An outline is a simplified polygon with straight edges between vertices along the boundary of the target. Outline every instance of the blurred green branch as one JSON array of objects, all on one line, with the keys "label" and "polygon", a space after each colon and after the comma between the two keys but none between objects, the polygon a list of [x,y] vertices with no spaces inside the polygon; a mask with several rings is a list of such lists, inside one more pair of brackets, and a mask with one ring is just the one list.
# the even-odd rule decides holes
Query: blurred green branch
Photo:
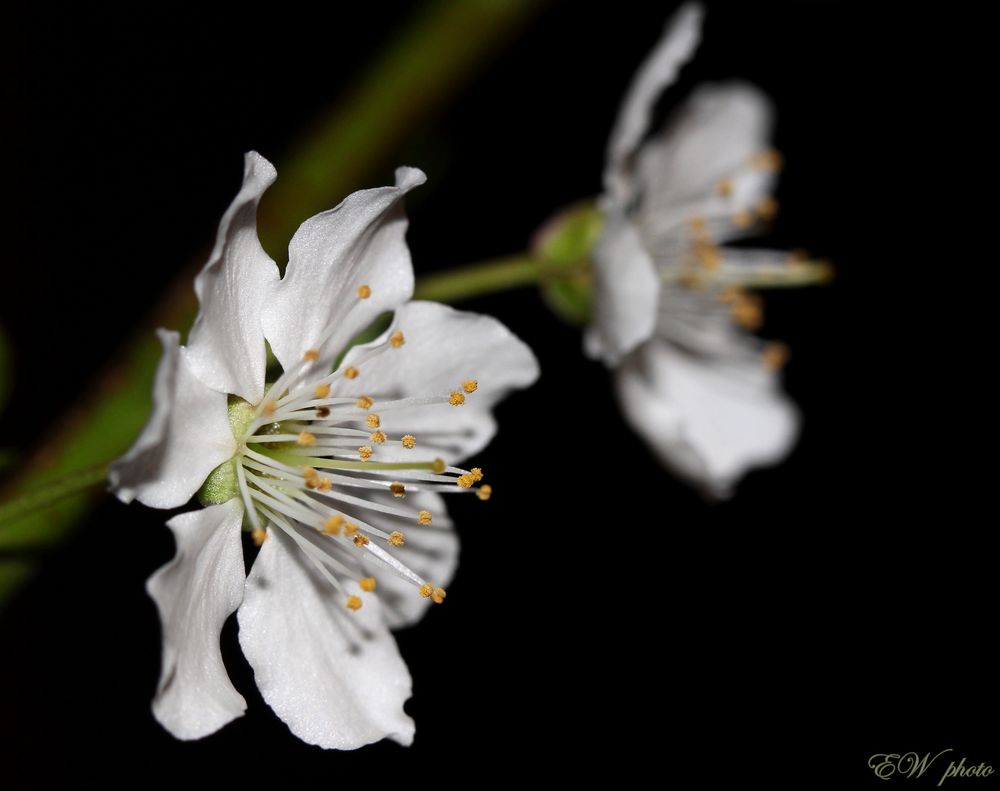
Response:
[{"label": "blurred green branch", "polygon": [[[281,248],[302,220],[330,206],[361,185],[377,167],[384,165],[410,131],[442,106],[545,4],[535,0],[434,0],[425,4],[372,64],[354,88],[341,98],[334,109],[321,117],[278,165],[280,177],[261,204],[260,229],[262,240],[269,249]],[[196,311],[191,270],[178,279],[153,316],[148,331],[140,331],[79,403],[42,442],[0,494],[0,501],[55,486],[54,482],[120,455],[132,442],[149,414],[151,382],[161,351],[151,327],[188,327]],[[47,509],[1,520],[0,552],[13,547],[48,548],[61,542],[94,502],[94,492],[86,491],[64,496]],[[29,557],[0,556],[0,603],[4,602],[30,574],[34,565]]]}]

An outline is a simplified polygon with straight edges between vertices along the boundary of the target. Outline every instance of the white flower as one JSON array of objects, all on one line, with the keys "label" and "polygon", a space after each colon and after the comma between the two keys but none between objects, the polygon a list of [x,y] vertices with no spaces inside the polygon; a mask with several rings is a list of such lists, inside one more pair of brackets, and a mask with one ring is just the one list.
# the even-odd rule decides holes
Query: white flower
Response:
[{"label": "white flower", "polygon": [[626,96],[609,141],[601,207],[605,225],[594,252],[595,309],[586,338],[587,351],[616,368],[616,388],[627,419],[667,466],[717,497],[726,497],[748,468],[776,462],[788,453],[797,435],[799,420],[795,407],[780,390],[776,374],[786,353],[780,344],[768,344],[744,331],[760,326],[760,299],[743,288],[804,283],[822,278],[823,268],[798,263],[786,252],[717,246],[748,235],[757,221],[770,219],[777,207],[770,195],[779,159],[768,147],[772,113],[767,99],[755,89],[745,84],[704,85],[697,89],[664,127],[647,138],[656,101],[700,41],[701,7],[688,4],[677,13],[660,42],[640,68]]},{"label": "white flower", "polygon": [[[483,448],[496,429],[489,409],[509,389],[529,385],[538,375],[532,352],[496,320],[430,303],[409,302],[414,280],[405,235],[404,194],[425,180],[419,169],[399,168],[395,186],[356,192],[337,207],[305,221],[292,239],[284,278],[259,244],[256,231],[256,206],[276,172],[262,156],[247,154],[243,187],[223,218],[211,258],[194,283],[202,308],[184,347],[175,332],[159,331],[165,351],[155,379],[153,415],[136,443],[111,471],[112,488],[121,499],[160,508],[182,507],[197,492],[205,506],[170,519],[178,554],[151,577],[147,586],[161,613],[164,663],[152,711],[165,728],[182,740],[206,736],[245,712],[245,701],[227,678],[218,640],[225,619],[238,607],[239,639],[263,697],[299,738],[326,748],[351,749],[387,737],[408,745],[415,727],[403,710],[412,683],[388,628],[413,623],[432,601],[441,602],[457,561],[457,543],[440,495],[451,491],[490,496],[480,471],[446,466]],[[353,347],[335,367],[336,358],[381,312],[395,310],[394,324],[377,341]],[[248,578],[244,573],[241,532],[246,527],[262,546]],[[285,372],[272,384],[265,384],[266,339]]]}]

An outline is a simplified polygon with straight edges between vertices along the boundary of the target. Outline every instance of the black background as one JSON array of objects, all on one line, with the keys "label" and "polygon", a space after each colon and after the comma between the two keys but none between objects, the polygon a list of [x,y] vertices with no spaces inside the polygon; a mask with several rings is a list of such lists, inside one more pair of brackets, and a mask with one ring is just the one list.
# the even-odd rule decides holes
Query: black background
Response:
[{"label": "black background", "polygon": [[[173,553],[163,513],[107,500],[0,617],[0,771],[28,786],[73,779],[201,779],[204,767],[228,781],[338,782],[400,780],[417,787],[475,786],[487,777],[550,780],[609,768],[623,779],[648,769],[670,787],[933,787],[939,777],[877,785],[866,764],[871,753],[945,750],[997,766],[996,585],[990,470],[980,462],[993,414],[980,407],[988,304],[967,241],[984,227],[960,216],[968,199],[952,179],[968,144],[963,128],[980,108],[956,92],[974,58],[970,20],[923,18],[862,4],[715,4],[711,4],[704,44],[667,104],[703,80],[739,77],[760,85],[779,105],[777,144],[787,159],[778,197],[783,210],[768,243],[808,249],[837,263],[832,287],[771,296],[764,335],[786,340],[794,352],[785,383],[807,418],[800,443],[783,466],[749,474],[733,501],[713,506],[667,476],[617,415],[606,371],[581,356],[578,332],[560,324],[530,291],[477,300],[463,306],[496,314],[534,346],[544,378],[500,408],[501,434],[479,459],[498,491],[488,507],[463,499],[452,510],[462,529],[463,560],[446,605],[397,638],[414,678],[415,744],[330,753],[297,742],[257,695],[231,623],[222,640],[231,677],[250,705],[247,715],[201,743],[177,743],[148,713],[158,671],[159,629],[143,580]],[[369,10],[269,8],[266,13],[23,11],[8,25],[4,50],[6,135],[2,320],[17,347],[17,392],[2,422],[5,444],[25,448],[83,390],[172,279],[212,237],[219,217],[238,187],[244,150],[254,148],[278,163],[302,126],[341,94],[408,12],[407,4],[382,4]],[[556,208],[598,192],[605,140],[627,80],[660,34],[670,3],[554,3],[433,122],[414,130],[395,161],[424,167],[430,179],[408,202],[417,273],[517,250]],[[952,786],[986,788],[992,780],[965,779]]]}]

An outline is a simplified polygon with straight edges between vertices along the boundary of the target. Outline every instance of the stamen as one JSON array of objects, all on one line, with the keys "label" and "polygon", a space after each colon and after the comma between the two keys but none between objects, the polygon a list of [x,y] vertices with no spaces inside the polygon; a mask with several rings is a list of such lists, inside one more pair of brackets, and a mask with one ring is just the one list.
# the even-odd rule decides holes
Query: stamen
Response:
[{"label": "stamen", "polygon": [[277,405],[275,401],[272,400],[265,403],[262,408],[262,413],[267,416],[270,416],[274,414],[277,407]]},{"label": "stamen", "polygon": [[482,501],[486,501],[490,499],[492,492],[492,487],[487,484],[483,484],[476,492],[476,496]]},{"label": "stamen", "polygon": [[446,590],[440,587],[435,587],[432,593],[431,598],[434,603],[439,604],[443,603],[444,600],[447,595]]},{"label": "stamen", "polygon": [[359,587],[366,592],[373,592],[376,588],[377,585],[375,577],[364,577],[359,580]]},{"label": "stamen", "polygon": [[471,488],[475,481],[475,478],[469,473],[464,473],[456,478],[456,484],[461,488],[466,489]]},{"label": "stamen", "polygon": [[358,448],[358,452],[360,457],[364,462],[370,459],[373,454],[373,449],[369,446],[363,446]]},{"label": "stamen", "polygon": [[443,474],[446,469],[446,465],[444,461],[439,458],[435,458],[432,464],[432,471],[436,474]]},{"label": "stamen", "polygon": [[386,440],[386,434],[381,431],[377,431],[372,433],[369,437],[371,441],[377,444],[383,444]]},{"label": "stamen", "polygon": [[453,391],[450,395],[449,400],[449,404],[453,406],[457,406],[461,405],[465,403],[466,398],[464,393],[460,391]]},{"label": "stamen", "polygon": [[316,349],[310,349],[305,351],[303,357],[304,361],[312,362],[316,361],[319,357],[320,352]]},{"label": "stamen", "polygon": [[330,492],[332,488],[332,484],[330,478],[321,478],[317,487],[320,492]]},{"label": "stamen", "polygon": [[733,188],[733,183],[731,178],[724,178],[718,182],[717,188],[720,195],[724,197],[728,197],[732,194]]},{"label": "stamen", "polygon": [[757,170],[768,172],[772,172],[780,170],[783,164],[783,157],[781,153],[773,149],[769,149],[756,153],[750,157],[749,163],[751,167]]},{"label": "stamen", "polygon": [[251,534],[252,539],[257,547],[261,546],[267,538],[267,533],[265,529],[261,528],[255,528]]},{"label": "stamen", "polygon": [[353,540],[354,544],[359,548],[363,547],[369,543],[368,537],[361,533],[354,534]]},{"label": "stamen", "polygon": [[753,223],[753,218],[749,211],[743,210],[739,210],[732,218],[732,222],[737,228],[745,230],[750,228]]},{"label": "stamen", "polygon": [[396,547],[400,547],[405,543],[405,539],[403,534],[399,531],[395,531],[390,533],[387,539],[389,543]]},{"label": "stamen", "polygon": [[361,608],[363,603],[360,597],[353,595],[349,595],[346,602],[346,607],[352,611],[356,611]]},{"label": "stamen", "polygon": [[401,439],[401,443],[404,448],[409,449],[414,449],[416,442],[416,438],[412,435],[406,434]]},{"label": "stamen", "polygon": [[346,378],[352,380],[356,378],[359,374],[358,369],[352,366],[344,369],[343,374]]},{"label": "stamen", "polygon": [[465,393],[470,394],[476,391],[478,387],[478,381],[471,379],[462,382],[462,387]]},{"label": "stamen", "polygon": [[418,590],[421,596],[425,598],[431,597],[434,591],[434,587],[429,583],[423,583]]},{"label": "stamen", "polygon": [[328,535],[338,535],[340,532],[345,520],[343,516],[335,513],[326,519],[323,524],[323,532]]},{"label": "stamen", "polygon": [[362,395],[362,396],[358,398],[356,402],[356,406],[360,409],[367,410],[372,407],[374,402],[372,398],[366,395]]},{"label": "stamen", "polygon": [[472,476],[474,482],[478,482],[483,478],[483,474],[482,469],[477,467],[473,467],[470,471],[470,475]]},{"label": "stamen", "polygon": [[397,329],[391,336],[389,340],[390,343],[393,348],[399,348],[403,346],[405,342],[405,337],[401,330]]},{"label": "stamen", "polygon": [[345,536],[346,535],[350,536],[356,534],[359,528],[358,524],[352,523],[347,523],[344,527]]},{"label": "stamen", "polygon": [[389,488],[394,497],[400,498],[405,496],[406,492],[404,484],[397,482],[392,482]]},{"label": "stamen", "polygon": [[430,512],[426,510],[421,510],[418,514],[418,524],[423,525],[429,525],[432,521],[432,516]]},{"label": "stamen", "polygon": [[309,432],[303,431],[298,435],[297,444],[301,446],[311,446],[316,444],[316,436]]},{"label": "stamen", "polygon": [[321,406],[316,408],[316,416],[319,418],[328,418],[331,412],[330,408],[325,406]]},{"label": "stamen", "polygon": [[378,414],[374,413],[369,413],[366,418],[366,424],[369,428],[374,429],[378,429],[380,426],[380,418]]},{"label": "stamen", "polygon": [[317,399],[324,399],[328,397],[330,393],[331,389],[331,385],[328,383],[324,383],[317,385],[314,389],[314,393]]},{"label": "stamen", "polygon": [[762,361],[764,365],[768,370],[775,371],[782,369],[787,363],[790,356],[790,350],[786,344],[779,342],[767,343],[762,354]]},{"label": "stamen", "polygon": [[372,295],[372,291],[369,285],[365,284],[357,287],[357,294],[360,299],[367,299]]},{"label": "stamen", "polygon": [[778,204],[775,199],[769,196],[764,196],[758,202],[755,208],[756,213],[762,220],[767,221],[773,220],[776,216],[778,212]]}]

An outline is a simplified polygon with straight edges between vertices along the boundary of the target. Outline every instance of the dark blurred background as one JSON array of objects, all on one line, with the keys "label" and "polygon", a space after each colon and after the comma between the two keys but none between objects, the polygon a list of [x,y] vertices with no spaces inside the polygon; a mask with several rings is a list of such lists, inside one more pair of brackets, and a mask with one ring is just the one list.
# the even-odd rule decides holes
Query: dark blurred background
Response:
[{"label": "dark blurred background", "polygon": [[[779,107],[776,143],[787,161],[777,197],[783,209],[767,244],[808,249],[838,266],[832,287],[771,295],[763,335],[786,340],[793,352],[785,383],[806,417],[801,442],[782,466],[749,474],[733,501],[712,505],[662,471],[617,414],[607,372],[581,355],[579,333],[555,319],[531,290],[463,304],[498,316],[535,347],[544,369],[539,385],[500,407],[501,433],[480,459],[498,493],[487,507],[464,498],[452,508],[463,539],[462,563],[446,605],[397,637],[414,679],[415,744],[408,750],[386,743],[351,753],[329,753],[298,742],[259,698],[231,623],[223,638],[227,667],[250,707],[246,716],[199,743],[179,743],[159,728],[149,712],[161,650],[156,612],[142,584],[174,551],[163,513],[106,499],[0,616],[0,786],[13,774],[26,787],[76,780],[185,780],[207,766],[229,782],[281,779],[290,784],[403,779],[415,786],[477,786],[487,777],[555,779],[602,768],[629,776],[641,769],[684,788],[875,784],[866,764],[871,753],[943,750],[997,766],[997,653],[984,637],[996,630],[996,562],[981,513],[990,490],[959,443],[985,421],[964,394],[977,382],[966,341],[986,323],[970,293],[945,220],[951,143],[939,134],[953,105],[944,69],[962,65],[930,43],[953,38],[955,24],[856,3],[710,4],[704,43],[667,101],[676,101],[700,81],[739,77],[763,87]],[[333,104],[413,10],[409,3],[304,10],[288,3],[265,11],[22,9],[8,23],[3,47],[5,163],[2,320],[15,348],[16,389],[0,428],[5,445],[25,450],[82,393],[175,277],[202,254],[240,181],[243,151],[255,148],[278,164],[311,119]],[[606,137],[630,75],[660,35],[672,3],[576,3],[552,2],[440,114],[407,134],[405,145],[369,186],[388,182],[396,162],[421,166],[430,178],[409,200],[411,249],[419,273],[523,249],[531,232],[557,208],[598,191]]]}]

